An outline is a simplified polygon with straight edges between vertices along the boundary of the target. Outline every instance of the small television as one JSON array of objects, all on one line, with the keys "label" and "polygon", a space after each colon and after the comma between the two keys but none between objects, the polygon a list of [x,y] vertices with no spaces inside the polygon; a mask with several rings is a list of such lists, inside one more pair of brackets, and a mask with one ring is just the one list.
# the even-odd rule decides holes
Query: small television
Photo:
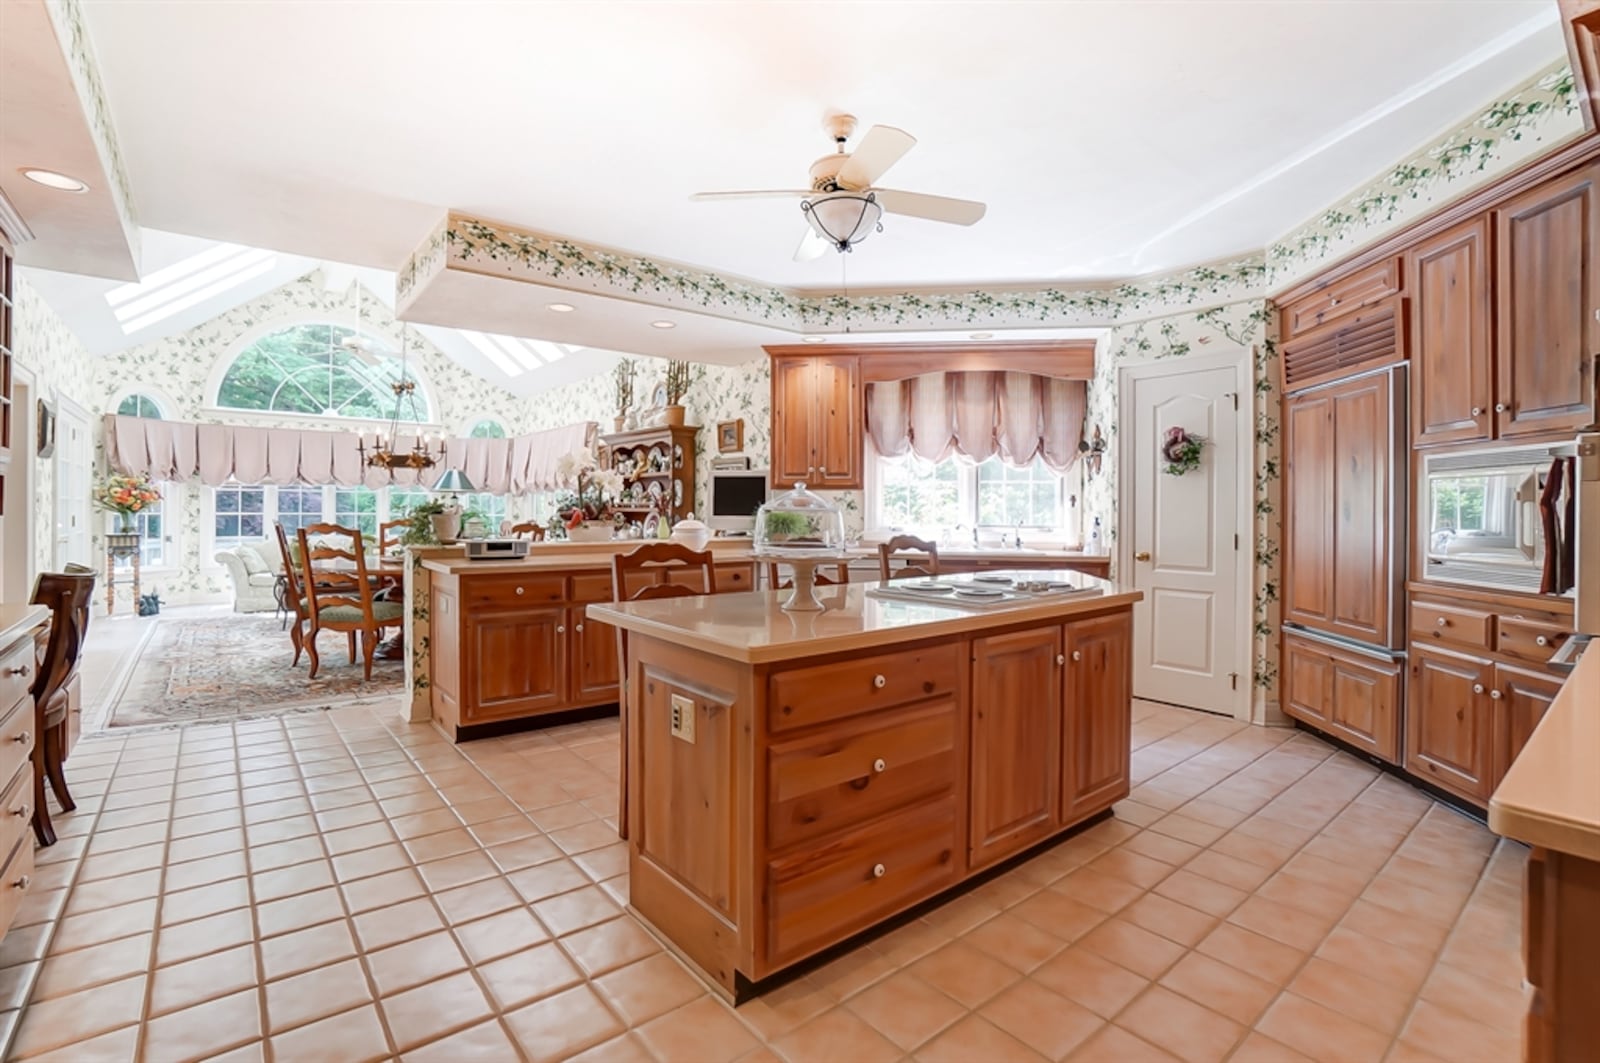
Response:
[{"label": "small television", "polygon": [[747,534],[753,531],[756,510],[768,500],[768,469],[713,469],[709,485],[709,517],[705,522],[712,531]]}]

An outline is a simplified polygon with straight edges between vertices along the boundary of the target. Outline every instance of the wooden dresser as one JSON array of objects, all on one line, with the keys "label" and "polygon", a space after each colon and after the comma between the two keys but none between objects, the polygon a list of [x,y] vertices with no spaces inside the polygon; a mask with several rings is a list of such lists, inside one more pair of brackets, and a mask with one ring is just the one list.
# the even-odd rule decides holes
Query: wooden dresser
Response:
[{"label": "wooden dresser", "polygon": [[30,688],[36,673],[36,633],[50,621],[49,609],[34,605],[0,605],[0,707],[0,789],[0,854],[4,854],[0,872],[0,937],[8,930],[28,890],[34,867],[34,845],[31,830],[34,794],[31,754],[38,737]]}]

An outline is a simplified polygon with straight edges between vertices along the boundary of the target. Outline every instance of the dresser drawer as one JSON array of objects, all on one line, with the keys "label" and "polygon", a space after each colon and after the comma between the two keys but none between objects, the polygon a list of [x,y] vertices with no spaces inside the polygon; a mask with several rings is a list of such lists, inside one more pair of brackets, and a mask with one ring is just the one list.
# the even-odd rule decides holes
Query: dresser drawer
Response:
[{"label": "dresser drawer", "polygon": [[28,847],[32,846],[31,830],[34,794],[32,765],[29,764],[13,779],[0,796],[0,852],[9,853],[20,842],[25,842]]},{"label": "dresser drawer", "polygon": [[956,803],[952,796],[918,807],[827,844],[815,846],[794,857],[767,865],[767,936],[765,954],[769,968],[792,962],[829,945],[953,884],[958,878]]},{"label": "dresser drawer", "polygon": [[24,837],[21,844],[15,844],[4,870],[0,872],[0,937],[8,930],[27,894],[34,871],[35,850],[31,838]]},{"label": "dresser drawer", "polygon": [[948,646],[872,656],[778,673],[770,679],[769,728],[775,733],[954,693],[959,677],[958,655]]},{"label": "dresser drawer", "polygon": [[[0,723],[0,788],[4,787],[30,759],[32,750],[38,738],[35,732],[35,714],[31,699],[26,699],[16,704]],[[7,851],[0,846],[0,852]]]},{"label": "dresser drawer", "polygon": [[958,736],[958,705],[952,696],[927,707],[896,714],[891,718],[874,715],[864,724],[835,727],[825,736],[772,745],[769,751],[768,845],[772,850],[849,827],[922,797],[938,795],[952,788],[956,781]]},{"label": "dresser drawer", "polygon": [[1452,645],[1475,650],[1489,650],[1493,648],[1494,616],[1489,612],[1463,605],[1450,604],[1424,599],[1412,601],[1411,628],[1415,640],[1421,645]]},{"label": "dresser drawer", "polygon": [[34,680],[37,666],[34,638],[30,636],[19,640],[4,654],[0,656],[0,717],[28,695]]},{"label": "dresser drawer", "polygon": [[1389,258],[1372,266],[1332,281],[1324,287],[1293,302],[1286,309],[1289,336],[1296,336],[1382,300],[1398,291],[1400,279],[1398,258]]},{"label": "dresser drawer", "polygon": [[565,578],[557,576],[467,575],[461,578],[461,596],[464,612],[476,607],[489,607],[498,608],[528,605],[544,605],[565,600]]},{"label": "dresser drawer", "polygon": [[1539,619],[1516,616],[1496,616],[1496,648],[1499,653],[1531,662],[1543,664],[1564,644],[1571,634],[1570,626],[1552,619]]}]

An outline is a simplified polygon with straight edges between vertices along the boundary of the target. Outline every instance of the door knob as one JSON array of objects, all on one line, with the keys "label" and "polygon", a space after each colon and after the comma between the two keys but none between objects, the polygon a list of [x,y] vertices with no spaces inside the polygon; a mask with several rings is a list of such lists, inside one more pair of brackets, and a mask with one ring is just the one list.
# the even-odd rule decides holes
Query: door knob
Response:
[{"label": "door knob", "polygon": [[1151,553],[1148,551],[1139,551],[1134,556],[1134,560],[1141,562],[1147,562],[1151,560]]},{"label": "door knob", "polygon": [[1470,415],[1474,418],[1480,417],[1483,412],[1483,408],[1478,406],[1473,406],[1470,411]]}]

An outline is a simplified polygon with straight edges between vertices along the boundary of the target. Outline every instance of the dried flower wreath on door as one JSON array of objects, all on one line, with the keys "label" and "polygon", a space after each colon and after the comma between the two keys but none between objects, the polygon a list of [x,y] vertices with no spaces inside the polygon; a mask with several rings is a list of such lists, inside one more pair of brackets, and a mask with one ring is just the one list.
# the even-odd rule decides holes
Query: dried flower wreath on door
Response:
[{"label": "dried flower wreath on door", "polygon": [[1204,437],[1188,433],[1183,427],[1172,427],[1167,430],[1162,448],[1162,455],[1166,462],[1164,470],[1169,475],[1180,476],[1198,468],[1200,464],[1201,452],[1207,441]]}]

